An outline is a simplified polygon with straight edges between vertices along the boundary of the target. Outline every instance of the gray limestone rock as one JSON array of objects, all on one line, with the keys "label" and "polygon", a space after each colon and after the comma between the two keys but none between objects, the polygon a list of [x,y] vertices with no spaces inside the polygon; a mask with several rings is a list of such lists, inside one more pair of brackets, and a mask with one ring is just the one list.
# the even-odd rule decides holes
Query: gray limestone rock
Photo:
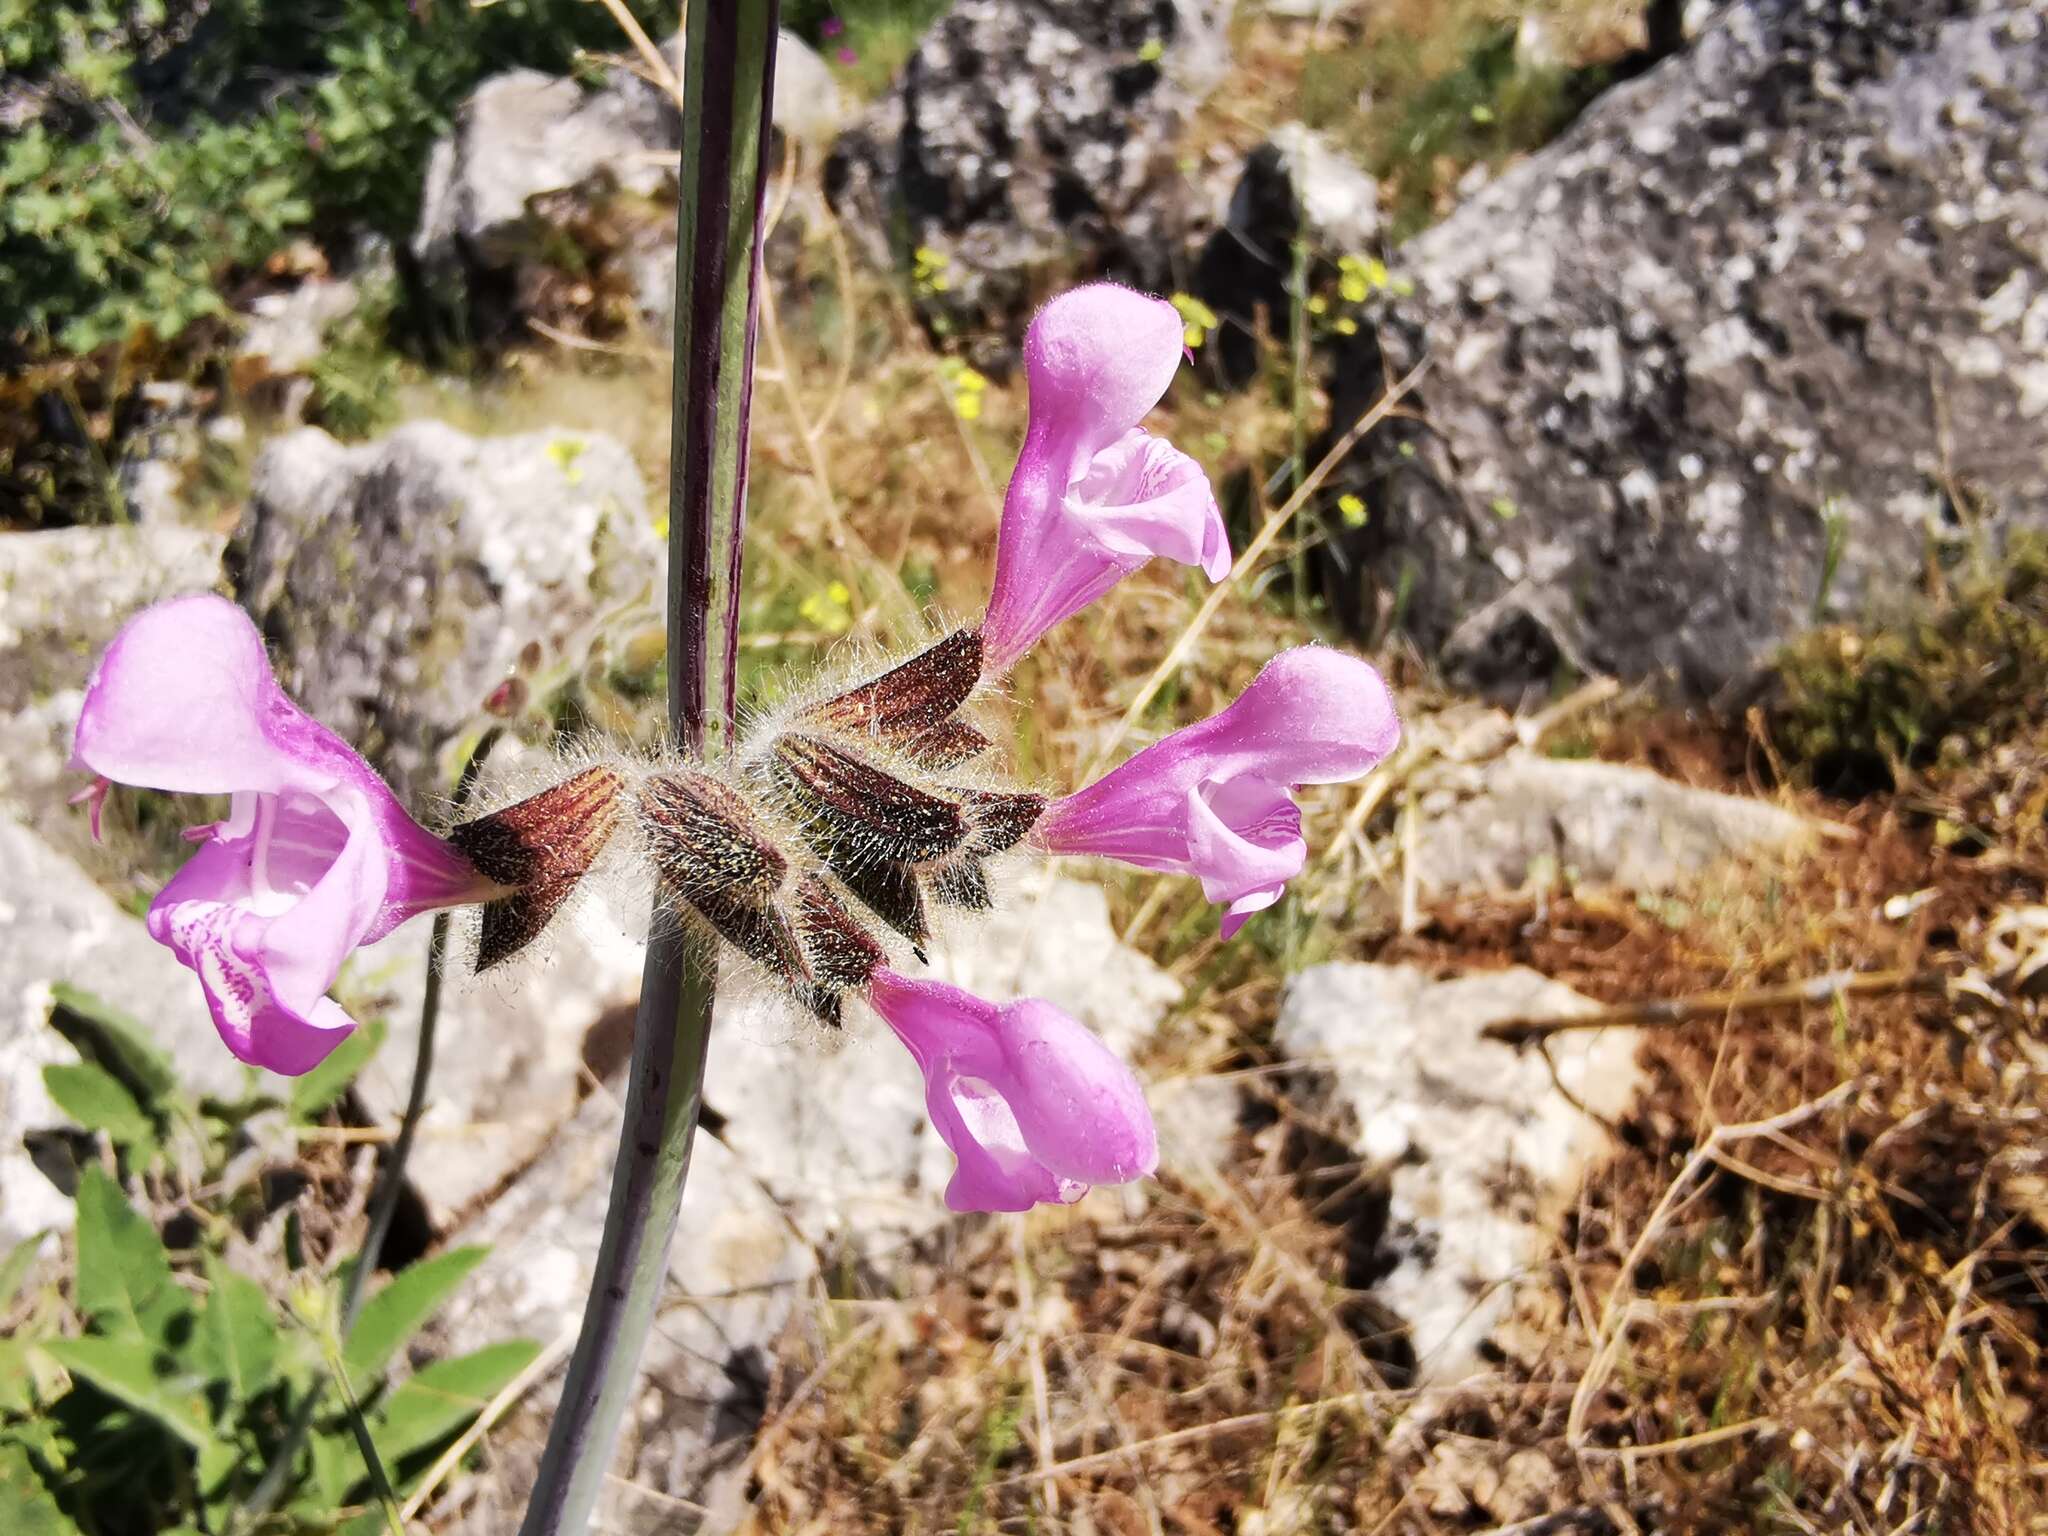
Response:
[{"label": "gray limestone rock", "polygon": [[[641,268],[666,264],[667,285],[672,288],[675,206],[682,120],[673,98],[638,61],[611,69],[597,88],[530,70],[513,70],[484,81],[461,106],[453,133],[436,144],[431,155],[411,250],[449,300],[475,302],[479,278],[487,274],[532,273],[559,259],[562,242],[604,245],[581,253],[587,264],[603,267],[615,257],[643,307],[661,311],[673,299],[658,296],[650,305]],[[779,39],[772,119],[775,128],[807,143],[828,143],[846,114],[831,68],[799,38],[784,30]],[[681,75],[681,34],[661,48],[670,69]],[[472,322],[490,323],[491,316],[471,315]],[[606,209],[603,219],[583,216]]]},{"label": "gray limestone rock", "polygon": [[[699,1131],[669,1261],[668,1283],[644,1363],[646,1383],[613,1464],[617,1474],[667,1495],[696,1496],[724,1456],[743,1451],[765,1403],[768,1368],[777,1340],[806,1303],[817,1263],[775,1204],[717,1136]],[[450,1308],[442,1342],[449,1350],[466,1350],[520,1335],[565,1350],[581,1317],[602,1232],[621,1118],[617,1098],[594,1094],[523,1179],[458,1232],[457,1242],[490,1244],[491,1252]],[[457,1528],[483,1536],[517,1525],[562,1382],[558,1367],[493,1439],[496,1468]],[[616,1483],[600,1506],[606,1529],[647,1530],[646,1506]]]},{"label": "gray limestone rock", "polygon": [[242,557],[241,597],[269,638],[281,681],[304,708],[363,750],[417,810],[445,793],[444,749],[479,720],[482,703],[529,644],[551,657],[579,656],[600,616],[624,603],[659,599],[663,553],[650,521],[644,484],[628,451],[611,437],[568,430],[479,439],[437,422],[416,420],[373,442],[346,447],[318,429],[302,429],[274,441],[257,461],[250,502],[236,541]]},{"label": "gray limestone rock", "polygon": [[1602,887],[1647,893],[1671,891],[1723,859],[1751,859],[1794,852],[1809,843],[1816,830],[1810,821],[1770,802],[1686,786],[1644,768],[1599,762],[1556,759],[1517,750],[1494,762],[1477,766],[1449,765],[1418,776],[1418,820],[1413,858],[1424,895],[1466,890],[1517,890],[1529,884]]},{"label": "gray limestone rock", "polygon": [[68,765],[83,688],[101,651],[128,618],[152,602],[220,585],[223,536],[159,523],[125,527],[84,527],[0,535],[0,804],[11,805],[53,846],[93,868],[111,870],[114,864],[92,846],[85,816],[69,812],[64,802],[85,783]]},{"label": "gray limestone rock", "polygon": [[1426,420],[1382,428],[1327,490],[1363,496],[1370,521],[1343,539],[1331,580],[1339,609],[1368,626],[1399,600],[1406,626],[1461,679],[1511,688],[1551,677],[1557,667],[1664,679],[1697,696],[1741,683],[1818,613],[1850,613],[1912,587],[1929,555],[2048,518],[2048,16],[2011,0],[1738,0],[1715,14],[1689,49],[1602,98],[1550,147],[1503,175],[1398,254],[1414,293],[1392,296],[1334,368],[1334,433],[1354,421],[1394,375],[1427,355],[1432,367],[1415,400]]},{"label": "gray limestone rock", "polygon": [[[454,963],[444,979],[431,1100],[421,1127],[432,1153],[414,1160],[408,1177],[436,1231],[448,1231],[534,1161],[574,1116],[589,1087],[583,1069],[608,1032],[626,1037],[640,985],[643,950],[608,921],[599,903],[585,901],[562,914],[540,942],[504,970],[478,978]],[[341,992],[359,1020],[381,1015],[388,1031],[383,1045],[355,1082],[365,1112],[377,1123],[396,1125],[410,1090],[430,941],[430,924],[416,921],[354,955]]]},{"label": "gray limestone rock", "polygon": [[1626,1111],[1639,1085],[1633,1030],[1571,1032],[1552,1041],[1556,1083],[1540,1056],[1479,1038],[1485,1024],[1510,1017],[1588,1012],[1593,1002],[1524,967],[1437,980],[1416,967],[1333,963],[1307,969],[1289,981],[1274,1039],[1284,1057],[1301,1068],[1286,1084],[1315,1125],[1339,1126],[1386,1203],[1371,1285],[1375,1296],[1407,1324],[1421,1383],[1457,1382],[1477,1367],[1477,1348],[1509,1311],[1516,1281],[1545,1260],[1553,1226],[1589,1165],[1609,1145],[1606,1130],[1562,1092],[1610,1120]]},{"label": "gray limestone rock", "polygon": [[657,152],[680,144],[680,114],[657,88],[621,69],[604,90],[588,91],[574,79],[516,69],[485,80],[461,106],[454,133],[433,147],[412,246],[415,255],[432,268],[462,263],[497,271],[537,254],[548,227],[530,208],[535,198],[601,180],[610,186],[648,196],[675,178],[673,167],[661,164]]},{"label": "gray limestone rock", "polygon": [[1155,288],[1172,287],[1172,265],[1209,209],[1177,167],[1177,138],[1189,114],[1221,73],[1225,4],[1203,0],[959,0],[925,37],[889,94],[841,138],[825,173],[828,196],[878,265],[918,269],[917,302],[929,320],[955,329],[994,328],[1005,347],[1049,282],[1081,270]]}]

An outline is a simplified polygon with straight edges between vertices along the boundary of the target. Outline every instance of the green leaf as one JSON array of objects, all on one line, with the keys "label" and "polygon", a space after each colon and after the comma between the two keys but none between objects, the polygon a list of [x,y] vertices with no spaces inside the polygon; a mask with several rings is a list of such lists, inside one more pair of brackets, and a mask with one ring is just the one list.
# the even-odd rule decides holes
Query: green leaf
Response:
[{"label": "green leaf", "polygon": [[196,1450],[204,1448],[211,1438],[207,1408],[197,1376],[164,1367],[171,1362],[156,1346],[144,1340],[89,1338],[50,1341],[43,1346],[52,1357],[105,1394],[150,1417]]},{"label": "green leaf", "polygon": [[413,1375],[392,1393],[371,1422],[372,1438],[387,1464],[394,1464],[450,1436],[481,1412],[493,1397],[538,1356],[539,1346],[531,1341],[515,1340],[495,1344],[456,1358],[434,1362]]},{"label": "green leaf", "polygon": [[106,1334],[134,1339],[160,1337],[169,1319],[188,1305],[174,1283],[168,1257],[153,1225],[131,1208],[118,1186],[97,1166],[88,1166],[81,1177],[77,1193],[77,1264],[74,1299]]},{"label": "green leaf", "polygon": [[77,1527],[61,1510],[38,1474],[26,1449],[17,1444],[0,1442],[0,1530],[11,1536],[77,1536]]},{"label": "green leaf", "polygon": [[387,1031],[383,1019],[377,1018],[354,1032],[318,1065],[292,1082],[289,1105],[294,1120],[305,1121],[315,1118],[337,1101],[382,1045]]},{"label": "green leaf", "polygon": [[124,1085],[108,1071],[87,1061],[74,1064],[51,1064],[43,1069],[44,1086],[57,1107],[85,1130],[105,1133],[119,1146],[154,1150],[156,1126]]},{"label": "green leaf", "polygon": [[34,1377],[28,1357],[29,1344],[18,1338],[0,1338],[0,1414],[28,1414],[35,1404]]},{"label": "green leaf", "polygon": [[205,1265],[210,1289],[195,1342],[194,1361],[211,1378],[228,1386],[227,1416],[232,1420],[244,1406],[267,1389],[276,1378],[279,1338],[268,1299],[260,1286],[210,1255]]},{"label": "green leaf", "polygon": [[118,1078],[142,1104],[159,1113],[166,1112],[178,1095],[178,1081],[173,1062],[130,1015],[89,993],[67,985],[54,986],[50,1023],[87,1059],[98,1064]]},{"label": "green leaf", "polygon": [[0,1258],[0,1313],[4,1313],[15,1301],[48,1233],[40,1231],[28,1236],[9,1250],[4,1258]]},{"label": "green leaf", "polygon": [[346,1341],[342,1360],[359,1388],[365,1391],[386,1365],[488,1253],[486,1246],[459,1248],[406,1268],[364,1305]]}]

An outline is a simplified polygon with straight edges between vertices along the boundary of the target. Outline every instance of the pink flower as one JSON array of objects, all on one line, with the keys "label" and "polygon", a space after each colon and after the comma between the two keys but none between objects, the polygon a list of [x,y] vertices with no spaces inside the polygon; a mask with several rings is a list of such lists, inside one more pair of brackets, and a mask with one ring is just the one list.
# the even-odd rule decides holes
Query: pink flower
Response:
[{"label": "pink flower", "polygon": [[1046,303],[1032,322],[1024,346],[1030,396],[1029,426],[1003,507],[994,590],[982,631],[988,676],[1004,674],[1046,630],[1085,607],[1155,555],[1202,568],[1213,582],[1227,574],[1233,563],[1220,511],[1200,465],[1137,425],[1164,394],[1183,356],[1184,324],[1170,303],[1111,284],[1095,284],[1072,290]]},{"label": "pink flower", "polygon": [[844,25],[841,19],[836,16],[828,16],[821,24],[821,35],[827,38],[837,37],[844,31]]},{"label": "pink flower", "polygon": [[198,975],[218,1029],[231,1051],[243,1061],[293,1076],[311,1070],[343,1040],[355,1023],[326,993],[348,954],[422,911],[488,898],[499,891],[447,844],[420,828],[363,759],[282,693],[256,627],[237,606],[214,595],[165,601],[136,615],[117,635],[91,676],[75,738],[75,761],[102,778],[171,792],[231,795],[228,819],[186,834],[204,844],[151,903],[147,929]]},{"label": "pink flower", "polygon": [[1091,1185],[1126,1183],[1151,1173],[1157,1165],[1157,1136],[1139,1084],[1127,1066],[1087,1029],[1043,999],[1026,999],[999,1007],[943,982],[909,979],[883,967],[869,981],[869,1001],[911,1052],[925,1078],[930,1120],[959,1162],[944,1198],[953,1211],[1019,1211],[1038,1203],[1069,1203],[1081,1197]]},{"label": "pink flower", "polygon": [[837,51],[836,57],[841,64],[849,66],[858,62],[860,57],[856,49],[850,46],[842,46]]},{"label": "pink flower", "polygon": [[1306,860],[1300,813],[1289,792],[1294,784],[1344,782],[1364,775],[1395,747],[1400,725],[1389,690],[1366,662],[1332,649],[1305,646],[1278,654],[1226,710],[1145,748],[1102,779],[1048,807],[1033,834],[1045,852],[1111,857],[1139,867],[1199,877],[1209,900],[1228,905],[1220,930],[1230,938],[1251,913],[1273,904]]}]

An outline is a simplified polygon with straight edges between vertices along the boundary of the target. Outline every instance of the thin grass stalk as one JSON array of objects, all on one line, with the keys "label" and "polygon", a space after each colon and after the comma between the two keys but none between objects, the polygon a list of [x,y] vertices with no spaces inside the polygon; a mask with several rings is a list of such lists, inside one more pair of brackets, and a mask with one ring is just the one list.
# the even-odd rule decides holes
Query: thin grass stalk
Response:
[{"label": "thin grass stalk", "polygon": [[[778,20],[776,0],[695,0],[688,12],[683,75],[684,125],[676,291],[667,648],[670,732],[685,754],[711,760],[729,749],[735,727],[740,586],[749,413],[758,307],[768,125]],[[578,1536],[590,1526],[658,1305],[696,1129],[717,980],[716,951],[657,907],[645,967],[610,1202],[585,1316],[520,1536]]]}]

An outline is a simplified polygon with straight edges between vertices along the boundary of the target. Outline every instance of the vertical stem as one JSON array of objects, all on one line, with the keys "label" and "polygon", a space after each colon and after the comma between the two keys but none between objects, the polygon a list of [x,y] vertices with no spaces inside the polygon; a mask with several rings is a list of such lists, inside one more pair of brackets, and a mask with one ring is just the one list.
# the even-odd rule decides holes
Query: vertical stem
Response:
[{"label": "vertical stem", "polygon": [[[1291,490],[1298,493],[1308,473],[1306,379],[1308,367],[1308,315],[1306,304],[1308,294],[1309,250],[1306,235],[1298,233],[1293,241],[1289,288],[1290,310],[1290,360],[1293,470]],[[1291,557],[1294,614],[1298,621],[1307,615],[1308,605],[1305,538],[1297,534]]]},{"label": "vertical stem", "polygon": [[[676,291],[668,610],[669,724],[676,742],[690,756],[714,758],[729,750],[735,726],[738,623],[750,398],[761,258],[760,239],[778,0],[693,0],[688,13],[683,77],[684,125]],[[590,1524],[658,1303],[696,1128],[717,979],[716,954],[707,941],[657,908],[644,973],[611,1198],[584,1319],[520,1536],[579,1536]]]}]

